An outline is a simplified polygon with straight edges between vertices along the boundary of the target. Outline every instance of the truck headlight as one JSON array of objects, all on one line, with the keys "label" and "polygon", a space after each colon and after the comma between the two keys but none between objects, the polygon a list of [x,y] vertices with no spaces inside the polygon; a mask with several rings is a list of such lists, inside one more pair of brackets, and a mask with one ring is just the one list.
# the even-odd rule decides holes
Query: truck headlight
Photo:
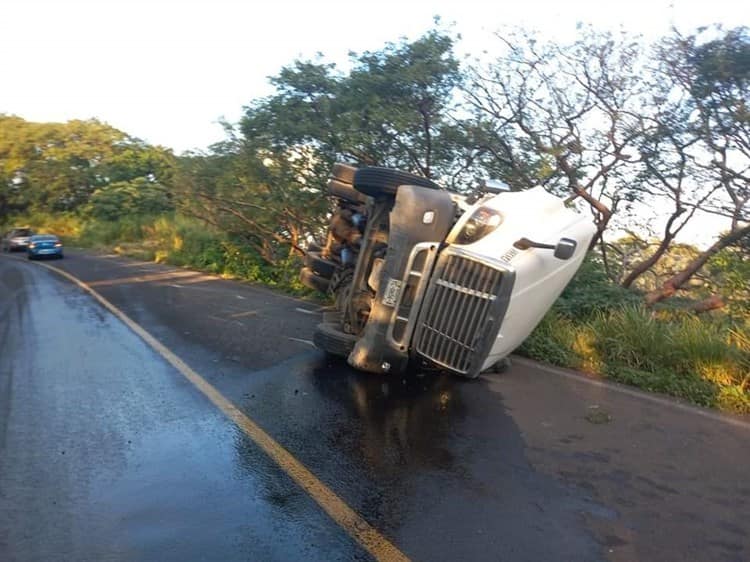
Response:
[{"label": "truck headlight", "polygon": [[454,243],[461,245],[474,243],[487,235],[496,229],[501,224],[503,219],[502,214],[497,211],[487,207],[478,207],[471,215],[458,234]]}]

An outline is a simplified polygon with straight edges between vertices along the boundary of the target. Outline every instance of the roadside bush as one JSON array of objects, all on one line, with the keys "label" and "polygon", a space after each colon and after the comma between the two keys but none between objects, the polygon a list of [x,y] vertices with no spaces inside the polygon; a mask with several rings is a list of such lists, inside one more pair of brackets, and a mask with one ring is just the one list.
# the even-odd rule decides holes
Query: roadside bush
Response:
[{"label": "roadside bush", "polygon": [[578,328],[572,320],[552,309],[542,320],[535,330],[524,342],[517,352],[531,358],[551,363],[568,368],[580,368],[583,359],[575,353],[574,349]]},{"label": "roadside bush", "polygon": [[83,223],[80,218],[75,215],[67,213],[59,213],[55,214],[38,212],[17,216],[6,222],[1,229],[4,233],[6,229],[17,226],[27,226],[40,233],[48,233],[60,236],[64,242],[73,241],[77,239],[83,227]]},{"label": "roadside bush", "polygon": [[102,229],[99,235],[113,244],[119,240],[116,250],[129,256],[193,268],[212,273],[265,284],[293,294],[318,297],[298,281],[300,258],[290,257],[273,265],[268,264],[248,245],[241,240],[232,239],[197,220],[176,214],[161,216],[157,218],[144,218],[135,221],[124,219],[109,222],[93,221],[91,228]]},{"label": "roadside bush", "polygon": [[143,178],[137,178],[129,181],[114,182],[96,190],[90,197],[83,211],[85,216],[100,220],[113,221],[130,216],[151,216],[170,211],[174,208],[171,202],[169,193],[165,187],[156,182]]},{"label": "roadside bush", "polygon": [[750,380],[750,340],[746,324],[739,326],[721,318],[698,317],[686,312],[663,315],[639,306],[628,305],[615,309],[595,313],[587,320],[574,320],[553,309],[521,347],[519,354],[565,367],[579,369],[646,390],[663,393],[682,398],[696,404],[739,413],[750,413],[750,394],[747,387]]},{"label": "roadside bush", "polygon": [[595,314],[618,309],[624,306],[637,304],[641,301],[639,295],[612,282],[607,276],[600,258],[594,254],[590,253],[574,277],[554,305],[554,309],[561,314],[572,319],[586,319]]},{"label": "roadside bush", "polygon": [[133,216],[110,221],[108,220],[90,219],[84,222],[78,237],[74,242],[79,246],[96,248],[103,247],[109,247],[115,244],[141,242],[144,238],[144,226],[153,220],[151,217]]},{"label": "roadside bush", "polygon": [[629,306],[612,311],[597,313],[588,323],[588,328],[596,334],[596,348],[606,363],[621,365],[636,369],[654,370],[660,366],[674,364],[676,352],[665,324],[659,322],[646,310],[641,307]]}]

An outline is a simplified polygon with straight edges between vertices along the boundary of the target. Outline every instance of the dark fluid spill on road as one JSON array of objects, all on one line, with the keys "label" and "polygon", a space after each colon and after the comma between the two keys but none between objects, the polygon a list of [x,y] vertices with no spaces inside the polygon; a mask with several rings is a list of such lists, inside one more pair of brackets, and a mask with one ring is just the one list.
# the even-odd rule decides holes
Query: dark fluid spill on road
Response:
[{"label": "dark fluid spill on road", "polygon": [[375,472],[389,474],[403,472],[403,466],[425,466],[434,469],[450,470],[453,466],[453,454],[445,445],[457,423],[465,418],[467,411],[457,379],[445,374],[409,374],[384,377],[355,371],[340,361],[324,360],[313,369],[310,376],[313,386],[327,403],[336,402],[347,412],[344,419],[353,418],[357,424],[340,424],[337,432],[329,437],[361,459]]},{"label": "dark fluid spill on road", "polygon": [[[490,391],[484,380],[468,381],[445,373],[421,371],[401,376],[381,376],[355,371],[343,361],[313,353],[252,375],[255,379],[269,381],[247,391],[242,407],[357,511],[379,529],[396,538],[407,554],[419,558],[492,560],[510,558],[517,560],[562,559],[601,560],[601,550],[586,526],[584,516],[613,518],[613,514],[593,501],[583,490],[569,487],[549,476],[535,472],[526,458],[524,437],[496,394]],[[237,441],[238,462],[250,470],[257,464],[258,453],[250,443]],[[284,509],[293,509],[293,495],[272,485],[266,496]]]}]

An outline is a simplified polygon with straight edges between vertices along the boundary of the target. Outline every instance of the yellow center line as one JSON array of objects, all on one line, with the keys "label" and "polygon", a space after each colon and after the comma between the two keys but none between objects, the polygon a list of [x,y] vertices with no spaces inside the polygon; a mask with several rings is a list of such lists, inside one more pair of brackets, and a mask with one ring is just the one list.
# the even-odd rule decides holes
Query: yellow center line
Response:
[{"label": "yellow center line", "polygon": [[196,277],[192,277],[188,279],[180,279],[179,282],[180,285],[193,284],[211,281],[216,281],[221,279],[217,276],[201,275],[197,275]]},{"label": "yellow center line", "polygon": [[[145,283],[152,281],[157,281],[174,280],[179,279],[182,284],[188,282],[188,278],[201,275],[191,271],[170,271],[159,273],[119,278],[94,281],[88,284],[89,287],[125,284]],[[44,266],[53,269],[58,269],[51,266]]]},{"label": "yellow center line", "polygon": [[249,310],[251,311],[247,311],[228,315],[231,318],[236,318],[254,315],[255,315],[259,314],[257,310]]},{"label": "yellow center line", "polygon": [[309,470],[286,449],[225,397],[213,386],[165,346],[113,304],[84,282],[65,271],[46,264],[35,264],[46,268],[69,280],[87,292],[126,325],[174,367],[232,421],[288,475],[343,529],[377,560],[388,561],[409,561],[408,557],[383,535],[347,504]]}]

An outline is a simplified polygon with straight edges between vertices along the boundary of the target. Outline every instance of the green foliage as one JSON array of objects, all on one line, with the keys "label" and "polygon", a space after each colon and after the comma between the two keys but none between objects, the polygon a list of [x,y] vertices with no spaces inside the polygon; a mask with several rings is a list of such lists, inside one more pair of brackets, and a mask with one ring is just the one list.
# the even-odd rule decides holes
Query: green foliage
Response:
[{"label": "green foliage", "polygon": [[329,202],[323,192],[327,173],[322,171],[311,173],[310,167],[315,167],[316,163],[307,156],[276,153],[244,143],[217,148],[221,153],[189,157],[182,160],[179,174],[180,192],[177,200],[179,208],[184,214],[200,218],[225,233],[227,237],[253,249],[254,253],[270,265],[282,262],[309,235],[324,233]]},{"label": "green foliage", "polygon": [[137,242],[144,238],[144,226],[151,221],[152,217],[130,216],[111,221],[105,220],[88,220],[83,222],[79,237],[75,240],[75,244],[84,247],[106,248],[117,244]]},{"label": "green foliage", "polygon": [[148,216],[134,215],[111,221],[92,219],[76,223],[76,234],[68,237],[66,242],[77,246],[112,249],[123,255],[193,268],[198,270],[271,286],[292,294],[314,296],[310,290],[301,285],[298,279],[301,264],[299,258],[291,257],[271,266],[252,248],[239,239],[230,239],[223,233],[195,219],[177,214],[163,214],[158,216]]},{"label": "green foliage", "polygon": [[726,310],[728,314],[738,319],[745,318],[750,318],[750,249],[739,246],[727,248],[716,254],[706,266],[705,284],[709,292],[721,295],[726,303]]},{"label": "green foliage", "polygon": [[687,313],[660,315],[640,306],[623,306],[598,312],[585,320],[573,320],[552,309],[518,351],[533,358],[566,367],[580,369],[647,390],[672,395],[702,406],[713,407],[740,413],[750,413],[750,339],[748,335],[748,324],[738,325],[719,319],[703,319]]},{"label": "green foliage", "polygon": [[746,370],[747,355],[730,341],[730,326],[699,319],[692,315],[661,322],[650,312],[640,308],[627,308],[616,313],[599,316],[589,326],[597,335],[597,350],[606,366],[604,374],[616,380],[637,385],[646,390],[663,392],[689,400],[700,405],[730,407],[720,397],[727,391],[736,398],[732,401],[731,408],[745,413],[750,412],[750,394],[742,388]]},{"label": "green foliage", "polygon": [[[746,27],[739,27],[728,31],[719,38],[698,45],[694,44],[696,37],[690,37],[686,40],[691,43],[686,63],[697,76],[693,88],[693,94],[699,98],[721,103],[733,97],[740,97],[745,95],[750,85],[750,34]],[[720,99],[711,100],[715,96]]]},{"label": "green foliage", "polygon": [[570,319],[552,310],[542,320],[535,330],[524,342],[518,350],[520,354],[557,365],[572,368],[581,368],[581,359],[574,350],[578,330],[578,326]]},{"label": "green foliage", "polygon": [[663,325],[647,312],[639,307],[626,307],[609,313],[599,313],[590,321],[589,326],[597,335],[595,347],[607,362],[626,365],[635,368],[652,370],[663,362],[669,365],[674,359],[674,350],[670,345],[669,337]]},{"label": "green foliage", "polygon": [[600,257],[592,252],[587,257],[578,272],[559,298],[555,305],[555,309],[561,314],[571,319],[586,319],[597,313],[606,312],[630,304],[635,304],[640,301],[639,295],[612,282],[607,276]]},{"label": "green foliage", "polygon": [[454,38],[434,29],[415,41],[387,44],[382,50],[351,55],[353,67],[349,74],[340,73],[333,64],[309,61],[296,61],[271,80],[277,91],[275,95],[249,106],[239,129],[247,140],[275,151],[288,152],[303,146],[314,152],[326,171],[335,160],[352,160],[359,163],[391,166],[414,171],[427,176],[436,176],[451,167],[457,153],[443,148],[443,134],[453,133],[448,145],[453,146],[457,140],[446,110],[454,103],[453,92],[460,81],[459,64],[452,51]]},{"label": "green foliage", "polygon": [[169,192],[162,185],[144,178],[140,178],[130,181],[116,182],[95,190],[90,197],[83,213],[98,219],[111,221],[131,215],[153,215],[171,211],[173,208]]},{"label": "green foliage", "polygon": [[196,220],[178,215],[172,218],[161,217],[145,228],[145,241],[153,252],[156,260],[174,264],[187,266],[217,274],[272,286],[293,294],[307,295],[311,292],[302,286],[298,280],[300,261],[296,259],[287,259],[272,265],[265,261],[256,251],[241,240],[228,238],[223,234],[204,225]]},{"label": "green foliage", "polygon": [[154,147],[96,120],[61,123],[34,123],[12,116],[0,115],[0,206],[0,221],[10,213],[29,212],[70,212],[78,210],[88,203],[93,193],[112,184],[149,181],[168,185],[172,178],[174,164],[171,152],[158,147]]},{"label": "green foliage", "polygon": [[69,213],[56,213],[36,212],[34,213],[26,213],[7,218],[0,231],[3,232],[8,228],[19,225],[27,225],[39,233],[48,233],[55,234],[61,237],[65,242],[77,240],[83,227],[83,222],[80,217]]}]

